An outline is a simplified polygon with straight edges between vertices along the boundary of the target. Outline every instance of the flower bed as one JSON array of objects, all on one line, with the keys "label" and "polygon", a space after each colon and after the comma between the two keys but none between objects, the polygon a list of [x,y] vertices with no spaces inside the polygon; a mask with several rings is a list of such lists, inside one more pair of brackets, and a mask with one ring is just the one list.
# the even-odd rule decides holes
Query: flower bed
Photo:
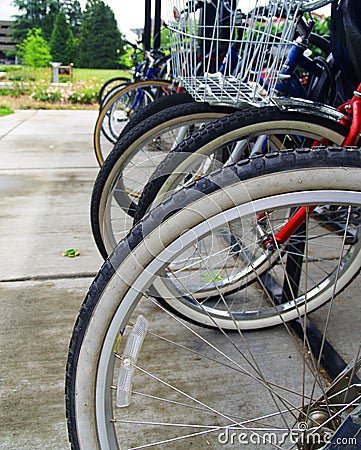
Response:
[{"label": "flower bed", "polygon": [[66,84],[58,85],[43,83],[38,83],[34,85],[30,94],[31,99],[42,102],[49,102],[53,103],[57,102],[64,103],[69,103],[73,105],[79,104],[82,105],[92,105],[96,103],[99,91],[103,83],[98,83],[96,79],[92,79],[94,80],[82,81],[67,85]]},{"label": "flower bed", "polygon": [[0,84],[0,99],[6,102],[13,109],[61,109],[80,108],[84,109],[93,108],[97,108],[98,93],[104,81],[95,78],[85,81],[78,81],[74,83],[65,83],[53,84],[43,80],[36,82],[8,82]]}]

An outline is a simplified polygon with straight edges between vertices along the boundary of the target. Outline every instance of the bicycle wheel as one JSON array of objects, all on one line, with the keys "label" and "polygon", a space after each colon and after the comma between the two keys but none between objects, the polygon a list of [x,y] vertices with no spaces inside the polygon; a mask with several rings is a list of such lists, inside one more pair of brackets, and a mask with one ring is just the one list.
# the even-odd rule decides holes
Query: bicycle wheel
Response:
[{"label": "bicycle wheel", "polygon": [[114,78],[107,80],[102,86],[99,92],[98,97],[99,109],[101,110],[104,101],[109,94],[115,89],[122,87],[131,82],[131,79],[124,77],[114,77]]},{"label": "bicycle wheel", "polygon": [[[345,135],[346,129],[334,121],[312,116],[308,114],[288,113],[281,112],[275,107],[241,111],[210,124],[202,131],[193,135],[167,156],[157,168],[143,191],[135,215],[135,222],[139,220],[149,208],[153,208],[174,191],[213,171],[221,166],[261,152],[267,153],[295,148],[309,147],[313,141],[325,138],[330,142],[342,143]],[[247,257],[252,258],[252,267],[248,264],[234,276],[233,271],[229,270],[229,276],[223,275],[217,288],[229,293],[255,280],[256,275],[260,276],[270,262],[270,259],[261,254]],[[218,291],[211,292],[212,285],[200,281],[200,284],[193,284],[194,294],[197,298],[215,296],[215,303],[219,301]],[[285,222],[287,219],[287,211],[283,211]],[[281,225],[281,216],[277,217]],[[194,268],[197,263],[193,260]]]},{"label": "bicycle wheel", "polygon": [[155,114],[160,112],[168,108],[172,108],[181,104],[190,103],[196,101],[186,92],[179,93],[175,93],[171,95],[162,96],[140,110],[135,112],[128,121],[121,133],[122,137],[126,133],[131,130],[137,125]]},{"label": "bicycle wheel", "polygon": [[326,141],[341,145],[347,133],[347,128],[338,123],[334,120],[308,113],[282,111],[275,107],[253,108],[240,111],[211,123],[198,132],[193,134],[170,153],[157,168],[144,189],[135,214],[135,222],[141,219],[148,209],[161,202],[163,198],[175,190],[210,172],[222,164],[232,164],[245,158],[252,157],[262,154],[299,148],[309,147],[316,141]]},{"label": "bicycle wheel", "polygon": [[[147,181],[158,165],[172,148],[191,132],[220,117],[235,111],[230,107],[223,107],[211,106],[205,103],[191,102],[162,110],[137,126],[121,138],[99,172],[94,186],[91,203],[91,219],[93,235],[99,250],[105,259],[131,227],[138,200]],[[181,101],[185,100],[183,96],[171,96]]]},{"label": "bicycle wheel", "polygon": [[[343,357],[354,361],[345,371],[346,379],[329,380],[320,366],[320,361],[312,356],[309,339],[296,340],[286,321],[304,314],[300,321],[301,328],[306,322],[313,300],[289,301],[282,306],[268,305],[271,315],[243,317],[254,328],[280,323],[284,326],[251,333],[242,331],[242,325],[228,309],[228,321],[237,323],[236,333],[227,333],[223,325],[227,320],[226,315],[212,323],[215,330],[190,325],[163,308],[147,291],[181,255],[212,231],[260,211],[324,203],[342,205],[349,211],[361,205],[360,178],[361,163],[360,152],[346,150],[332,151],[320,150],[316,152],[283,153],[222,170],[210,179],[178,193],[147,216],[117,248],[98,274],[85,300],[73,333],[67,368],[67,410],[69,434],[73,449],[163,447],[230,448],[236,443],[255,449],[281,448],[285,450],[303,445],[303,449],[312,449],[313,436],[320,437],[321,444],[331,437],[349,411],[360,404],[360,389],[353,381],[360,364],[360,343],[357,335],[359,302],[352,302],[347,331],[343,325],[348,302],[339,305],[334,294],[342,287],[343,265],[336,271],[328,310],[317,311],[319,328],[336,342],[342,342]],[[312,231],[307,234],[304,259],[304,272],[311,275],[312,253]],[[339,246],[339,261],[345,262],[343,246]],[[346,339],[341,339],[340,330],[347,333]],[[299,291],[307,291],[301,283]],[[288,172],[291,162],[294,169]],[[263,288],[257,292],[262,297]]]},{"label": "bicycle wheel", "polygon": [[95,154],[99,165],[102,165],[107,155],[109,154],[122,130],[133,113],[139,110],[156,99],[164,95],[170,95],[172,91],[172,86],[171,82],[163,80],[150,80],[132,83],[115,92],[113,96],[107,100],[99,114],[96,122],[93,139]]},{"label": "bicycle wheel", "polygon": [[[328,238],[337,236],[344,226],[333,219],[333,208],[329,210],[321,205],[312,212],[313,234],[310,249],[314,258],[311,281],[302,271],[302,263],[292,256],[296,251],[302,254],[303,248],[297,249],[297,243],[304,244],[306,239],[304,233],[280,245],[278,241],[278,232],[293,214],[298,205],[286,205],[282,208],[273,208],[267,203],[267,209],[250,212],[233,222],[215,229],[209,229],[209,225],[204,225],[209,232],[191,248],[185,247],[184,251],[166,272],[153,283],[153,295],[159,297],[161,302],[174,313],[199,323],[211,326],[214,319],[220,320],[226,315],[223,327],[236,327],[233,321],[229,320],[227,308],[231,308],[233,320],[240,321],[242,328],[252,328],[253,318],[256,328],[260,327],[263,317],[266,326],[274,324],[274,311],[263,306],[257,293],[260,284],[267,286],[269,278],[278,281],[278,274],[283,274],[285,259],[293,264],[292,271],[296,273],[307,289],[308,310],[314,309],[326,302],[334,285],[333,279],[336,259],[331,256],[333,252],[328,243]],[[349,230],[350,236],[346,245],[339,240],[339,245],[343,244],[345,252],[340,279],[348,281],[351,274],[357,273],[359,266],[359,244],[356,237],[352,238],[356,230]],[[183,205],[179,200],[175,208],[180,208],[192,200],[192,190],[182,192],[184,196]],[[296,297],[298,310],[303,305],[305,293],[300,292]],[[217,184],[211,183],[208,191],[202,191],[202,195],[211,193],[213,189],[217,189]],[[315,152],[312,162],[317,168],[317,155],[322,159],[322,155]],[[232,169],[224,171],[233,181]],[[290,157],[288,166],[283,169],[292,167],[293,158]],[[295,303],[293,299],[290,307],[294,314]],[[248,176],[240,170],[239,174],[243,178]],[[267,306],[269,299],[264,296],[263,301]],[[230,181],[222,180],[221,186]],[[256,158],[254,168],[260,162]],[[268,322],[267,314],[273,318]],[[336,254],[339,247],[335,243]],[[274,302],[280,302],[279,298],[275,298]],[[217,200],[213,200],[217,208]],[[287,160],[287,155],[281,157]],[[223,191],[219,196],[225,196]],[[287,289],[292,289],[292,284]],[[267,191],[267,185],[263,188]],[[199,195],[197,190],[195,196]],[[277,283],[282,286],[281,281]]]}]

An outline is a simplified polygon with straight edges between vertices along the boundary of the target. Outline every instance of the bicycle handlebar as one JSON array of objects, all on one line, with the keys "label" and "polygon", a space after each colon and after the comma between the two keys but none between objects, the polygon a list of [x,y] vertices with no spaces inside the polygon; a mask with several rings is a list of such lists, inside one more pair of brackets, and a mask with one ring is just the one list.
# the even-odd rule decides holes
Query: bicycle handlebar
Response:
[{"label": "bicycle handlebar", "polygon": [[133,44],[133,43],[127,40],[124,40],[125,44],[130,46],[135,50],[139,49],[139,46],[137,44]]},{"label": "bicycle handlebar", "polygon": [[159,58],[163,56],[163,50],[167,48],[161,47],[157,49],[144,50],[139,44],[140,43],[135,44],[127,40],[124,40],[125,44],[131,46],[136,52],[137,50],[141,52],[146,56],[150,58],[155,58],[155,59]]},{"label": "bicycle handlebar", "polygon": [[308,4],[304,6],[303,5],[302,10],[304,12],[308,12],[313,11],[317,9],[332,3],[336,0],[312,0],[306,3]]}]

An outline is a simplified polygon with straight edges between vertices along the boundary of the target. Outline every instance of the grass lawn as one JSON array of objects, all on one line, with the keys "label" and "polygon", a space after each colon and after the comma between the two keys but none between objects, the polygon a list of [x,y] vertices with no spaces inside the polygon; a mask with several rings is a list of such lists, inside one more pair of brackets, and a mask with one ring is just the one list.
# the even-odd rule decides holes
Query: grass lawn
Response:
[{"label": "grass lawn", "polygon": [[102,69],[74,68],[73,77],[75,81],[86,81],[95,78],[99,81],[103,80],[105,81],[115,77],[124,77],[131,78],[131,74],[129,72],[120,70]]},{"label": "grass lawn", "polygon": [[[2,81],[38,81],[45,80],[51,82],[52,78],[52,68],[50,67],[33,69],[28,67],[7,65],[0,65],[0,72],[6,72],[6,78]],[[111,69],[99,69],[77,68],[73,68],[73,81],[86,81],[95,79],[99,82],[108,80],[108,79],[119,76],[131,78],[131,74],[127,71]],[[67,77],[63,77],[63,81],[72,81]]]},{"label": "grass lawn", "polygon": [[4,107],[4,108],[0,106],[0,117],[3,116],[8,115],[13,113],[13,112],[10,108],[6,107]]},{"label": "grass lawn", "polygon": [[[26,109],[95,109],[99,106],[93,101],[103,83],[108,80],[115,77],[122,77],[131,78],[131,72],[118,70],[100,69],[74,68],[72,77],[65,77],[59,76],[59,82],[67,84],[55,87],[51,84],[52,78],[52,67],[34,69],[23,66],[0,65],[0,72],[5,72],[0,81],[4,82],[0,87],[0,108],[5,110],[0,114],[7,115],[6,108],[10,110]],[[47,94],[56,89],[61,90],[73,91],[74,95],[79,95],[79,102],[67,100],[60,102],[60,98],[49,100],[48,99],[52,94]],[[40,89],[41,93],[36,97],[32,97],[32,93]],[[87,100],[91,92],[92,97],[89,102]],[[6,83],[11,82],[10,88]],[[82,97],[86,101],[81,101]]]}]

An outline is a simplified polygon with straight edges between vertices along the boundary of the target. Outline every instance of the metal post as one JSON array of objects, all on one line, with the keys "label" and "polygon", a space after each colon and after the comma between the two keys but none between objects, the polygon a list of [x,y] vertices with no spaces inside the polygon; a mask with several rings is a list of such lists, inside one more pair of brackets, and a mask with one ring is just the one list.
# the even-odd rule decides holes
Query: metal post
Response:
[{"label": "metal post", "polygon": [[151,47],[151,0],[145,0],[145,22],[144,26],[143,45],[145,50],[149,50]]},{"label": "metal post", "polygon": [[154,42],[153,44],[155,49],[159,49],[161,45],[161,0],[155,0],[155,8],[154,29],[154,34],[153,36]]}]

